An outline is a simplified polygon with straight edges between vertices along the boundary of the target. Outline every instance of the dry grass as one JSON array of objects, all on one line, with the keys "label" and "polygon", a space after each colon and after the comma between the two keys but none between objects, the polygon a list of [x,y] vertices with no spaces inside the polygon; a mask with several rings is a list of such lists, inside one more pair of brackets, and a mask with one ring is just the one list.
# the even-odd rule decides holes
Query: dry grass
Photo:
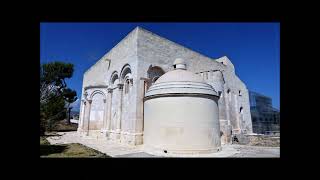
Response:
[{"label": "dry grass", "polygon": [[90,157],[95,158],[107,158],[111,157],[105,154],[93,149],[77,143],[74,143],[62,145],[52,145],[47,141],[45,137],[40,137],[40,157],[45,158],[86,158]]},{"label": "dry grass", "polygon": [[73,131],[77,131],[78,126],[79,125],[74,123],[68,124],[64,121],[59,121],[61,122],[57,122],[52,130],[53,131],[62,132]]}]

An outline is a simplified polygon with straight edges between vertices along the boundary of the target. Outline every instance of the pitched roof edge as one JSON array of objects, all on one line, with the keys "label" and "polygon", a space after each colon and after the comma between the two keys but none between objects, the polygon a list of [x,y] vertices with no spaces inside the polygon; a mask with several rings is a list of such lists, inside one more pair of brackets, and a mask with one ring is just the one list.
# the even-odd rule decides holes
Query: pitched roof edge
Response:
[{"label": "pitched roof edge", "polygon": [[137,35],[138,29],[139,31],[139,26],[138,26],[131,31],[122,39],[114,46],[106,53],[95,63],[86,70],[84,74],[86,74],[88,72],[95,66],[100,62],[106,58],[116,47],[130,37],[130,36]]}]

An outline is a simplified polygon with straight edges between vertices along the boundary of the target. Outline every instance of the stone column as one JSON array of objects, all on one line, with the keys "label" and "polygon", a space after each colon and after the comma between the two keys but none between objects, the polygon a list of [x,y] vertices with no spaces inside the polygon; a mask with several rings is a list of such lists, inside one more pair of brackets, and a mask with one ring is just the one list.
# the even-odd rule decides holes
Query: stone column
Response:
[{"label": "stone column", "polygon": [[143,133],[144,129],[144,104],[143,99],[145,95],[146,91],[147,93],[148,88],[151,83],[151,79],[147,78],[145,78],[141,77],[138,86],[138,94],[137,115],[137,119],[136,123],[135,128],[136,133]]},{"label": "stone column", "polygon": [[105,98],[103,99],[104,105],[104,111],[103,124],[102,129],[104,132],[106,128],[107,114],[107,105],[106,107],[107,103]]},{"label": "stone column", "polygon": [[83,107],[84,105],[83,110],[83,115],[82,119],[81,128],[83,130],[85,130],[85,127],[84,126],[86,121],[86,117],[87,111],[86,113],[87,109],[87,103],[84,99],[83,101]]},{"label": "stone column", "polygon": [[118,111],[119,115],[117,120],[116,127],[117,139],[121,138],[120,137],[121,127],[122,111],[122,105],[123,89],[123,84],[118,83],[120,84],[117,85],[118,87],[120,97],[119,98]]},{"label": "stone column", "polygon": [[81,107],[80,111],[79,122],[78,126],[82,131],[83,127],[83,123],[85,112],[85,100],[81,100]]},{"label": "stone column", "polygon": [[213,75],[214,73],[211,69],[208,73],[208,82],[212,83],[213,79]]},{"label": "stone column", "polygon": [[226,108],[225,106],[226,112],[226,118],[229,126],[230,124],[231,126],[230,120],[230,116],[229,101],[229,97],[231,92],[229,92],[229,95],[226,91],[225,93],[225,97],[224,95],[225,99],[225,104]]},{"label": "stone column", "polygon": [[111,116],[112,100],[112,95],[113,89],[109,88],[108,88],[107,103],[107,117],[106,130],[109,131],[110,131],[111,127]]},{"label": "stone column", "polygon": [[239,133],[241,133],[240,123],[239,114],[238,101],[237,94],[234,94],[235,103],[235,107],[236,119],[238,128],[237,126],[237,128]]},{"label": "stone column", "polygon": [[89,131],[90,117],[91,108],[92,100],[88,100],[87,113],[88,114],[87,119],[87,137],[89,135]]}]

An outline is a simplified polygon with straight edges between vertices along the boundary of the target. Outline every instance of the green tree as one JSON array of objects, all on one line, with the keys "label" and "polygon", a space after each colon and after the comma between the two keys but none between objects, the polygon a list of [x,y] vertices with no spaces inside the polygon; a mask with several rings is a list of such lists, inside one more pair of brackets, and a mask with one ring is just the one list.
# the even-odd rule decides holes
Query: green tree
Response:
[{"label": "green tree", "polygon": [[45,133],[43,132],[47,130],[51,130],[53,125],[56,121],[64,119],[66,115],[66,110],[65,106],[69,107],[71,103],[77,99],[77,95],[76,92],[68,88],[66,83],[65,79],[72,77],[74,69],[73,68],[73,64],[61,62],[51,62],[46,64],[42,64],[40,67],[40,124],[41,130],[40,128],[40,133]]},{"label": "green tree", "polygon": [[63,91],[63,96],[65,101],[67,105],[67,109],[69,114],[68,113],[67,123],[70,124],[70,110],[69,110],[71,103],[75,102],[77,100],[76,91],[72,90],[68,88]]}]

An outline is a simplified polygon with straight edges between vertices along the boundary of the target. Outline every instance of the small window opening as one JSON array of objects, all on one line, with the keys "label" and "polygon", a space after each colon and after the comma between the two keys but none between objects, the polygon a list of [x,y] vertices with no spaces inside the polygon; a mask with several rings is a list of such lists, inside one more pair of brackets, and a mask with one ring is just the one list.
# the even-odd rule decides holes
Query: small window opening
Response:
[{"label": "small window opening", "polygon": [[125,94],[128,94],[129,92],[130,85],[130,81],[128,78],[125,83]]},{"label": "small window opening", "polygon": [[167,153],[167,150],[164,150],[164,153]]},{"label": "small window opening", "polygon": [[240,89],[239,92],[239,96],[242,96],[241,91]]}]

